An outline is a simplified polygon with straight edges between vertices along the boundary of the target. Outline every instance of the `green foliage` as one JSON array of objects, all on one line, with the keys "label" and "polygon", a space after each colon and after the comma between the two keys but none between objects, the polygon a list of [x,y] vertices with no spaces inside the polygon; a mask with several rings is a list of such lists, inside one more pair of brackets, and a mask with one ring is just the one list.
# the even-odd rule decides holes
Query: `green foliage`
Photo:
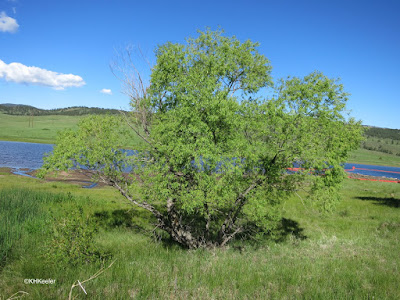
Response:
[{"label": "green foliage", "polygon": [[122,119],[118,116],[90,116],[81,120],[78,124],[79,131],[67,130],[60,133],[57,139],[57,147],[55,147],[51,156],[44,158],[45,166],[37,175],[42,178],[48,170],[67,170],[76,166],[78,168],[83,166],[89,169],[97,170],[101,169],[106,172],[111,176],[114,174],[120,174],[125,166],[120,164],[126,156],[123,151],[119,149],[123,140],[122,137],[127,130],[121,125]]},{"label": "green foliage", "polygon": [[89,217],[85,217],[82,207],[77,207],[77,208],[70,210],[68,217],[65,217],[60,220],[55,219],[51,240],[47,246],[46,257],[49,264],[58,265],[70,265],[75,266],[81,264],[93,263],[107,258],[109,255],[97,247],[94,239],[97,232],[96,224]]},{"label": "green foliage", "polygon": [[[188,39],[186,45],[169,43],[159,47],[156,52],[157,61],[152,71],[150,88],[141,101],[133,100],[134,116],[145,115],[150,127],[132,129],[146,141],[147,149],[129,158],[117,149],[120,123],[115,119],[90,118],[80,122],[78,132],[68,131],[61,136],[52,156],[46,159],[44,171],[69,168],[77,163],[86,167],[97,170],[98,178],[114,186],[133,203],[152,212],[158,221],[158,227],[168,233],[172,239],[186,247],[223,246],[238,233],[246,231],[249,226],[255,226],[265,231],[273,227],[272,223],[279,219],[279,204],[300,186],[308,189],[311,199],[326,210],[331,210],[337,201],[340,184],[344,177],[343,165],[349,152],[358,147],[362,138],[362,130],[359,123],[345,116],[347,96],[338,80],[330,79],[317,71],[303,78],[291,77],[272,85],[270,62],[257,51],[258,44],[248,41],[242,43],[234,37],[226,37],[219,31],[214,32],[207,30],[195,38]],[[259,98],[259,93],[265,88],[274,89],[274,97],[267,99]],[[300,173],[290,175],[285,171],[296,162],[303,169]],[[132,177],[123,176],[124,165],[134,165]],[[141,198],[137,199],[132,196],[132,191],[140,187]]]}]

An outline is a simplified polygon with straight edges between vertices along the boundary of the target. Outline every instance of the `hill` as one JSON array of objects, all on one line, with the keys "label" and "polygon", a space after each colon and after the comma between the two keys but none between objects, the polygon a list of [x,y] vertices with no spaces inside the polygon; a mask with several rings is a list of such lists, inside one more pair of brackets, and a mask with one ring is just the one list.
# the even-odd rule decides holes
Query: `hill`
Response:
[{"label": "hill", "polygon": [[369,125],[365,132],[365,135],[368,137],[374,137],[379,138],[390,139],[400,141],[400,129],[394,129],[375,127],[371,127]]},{"label": "hill", "polygon": [[361,148],[364,149],[377,152],[395,155],[400,157],[400,130],[396,129],[383,128],[375,127],[367,127],[364,133],[365,139],[361,144]]},{"label": "hill", "polygon": [[115,109],[108,109],[95,107],[91,107],[79,106],[63,108],[53,109],[47,110],[38,108],[28,105],[5,103],[0,105],[0,112],[10,115],[23,116],[45,116],[54,115],[77,116],[93,114],[119,114],[119,111]]}]

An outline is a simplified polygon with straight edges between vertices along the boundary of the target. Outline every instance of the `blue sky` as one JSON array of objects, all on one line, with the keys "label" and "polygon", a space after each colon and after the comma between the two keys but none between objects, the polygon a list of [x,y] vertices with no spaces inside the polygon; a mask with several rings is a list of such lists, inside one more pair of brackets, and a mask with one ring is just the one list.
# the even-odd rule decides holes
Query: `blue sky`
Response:
[{"label": "blue sky", "polygon": [[116,79],[110,70],[110,63],[115,57],[115,49],[121,49],[130,44],[139,45],[150,61],[155,63],[154,48],[168,41],[184,43],[186,37],[196,36],[196,30],[208,27],[215,29],[222,28],[228,36],[234,35],[241,41],[248,39],[260,42],[259,51],[271,61],[274,80],[290,75],[303,76],[315,70],[319,70],[329,77],[340,77],[347,92],[351,93],[348,105],[354,118],[362,120],[363,124],[400,129],[400,4],[399,0],[361,1],[310,1],[306,0],[256,1],[249,0],[211,1],[130,1],[124,0],[106,1],[76,0],[58,1],[0,0],[0,103],[20,103],[48,109],[70,106],[94,106],[108,108],[128,108],[129,100],[122,92],[121,82]]}]

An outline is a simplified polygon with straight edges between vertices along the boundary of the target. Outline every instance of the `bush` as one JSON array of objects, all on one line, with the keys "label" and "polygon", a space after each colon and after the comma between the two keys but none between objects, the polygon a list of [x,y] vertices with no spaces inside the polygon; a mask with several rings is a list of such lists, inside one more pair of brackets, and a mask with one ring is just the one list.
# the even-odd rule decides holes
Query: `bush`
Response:
[{"label": "bush", "polygon": [[90,263],[103,260],[110,256],[110,255],[98,249],[95,243],[94,239],[97,229],[91,218],[84,216],[82,207],[79,206],[71,212],[68,218],[64,218],[59,221],[55,220],[55,224],[53,230],[53,236],[48,246],[47,257],[50,263],[57,264],[59,263],[71,265],[76,265]]}]

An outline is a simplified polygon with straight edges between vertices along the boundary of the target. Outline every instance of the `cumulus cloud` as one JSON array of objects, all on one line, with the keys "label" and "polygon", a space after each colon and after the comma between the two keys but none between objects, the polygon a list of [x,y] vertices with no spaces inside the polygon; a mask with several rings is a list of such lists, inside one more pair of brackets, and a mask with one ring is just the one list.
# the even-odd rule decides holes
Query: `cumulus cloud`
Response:
[{"label": "cumulus cloud", "polygon": [[7,64],[0,60],[0,78],[3,78],[7,81],[19,83],[46,86],[51,87],[57,90],[62,90],[69,87],[79,87],[85,85],[84,81],[81,76],[70,74],[64,74],[51,71],[32,66],[26,66],[20,63],[13,63]]},{"label": "cumulus cloud", "polygon": [[111,89],[102,89],[100,92],[104,94],[112,95],[112,93]]},{"label": "cumulus cloud", "polygon": [[10,17],[3,11],[1,12],[0,13],[0,31],[5,32],[15,33],[17,30],[19,26],[16,20],[16,19]]}]

